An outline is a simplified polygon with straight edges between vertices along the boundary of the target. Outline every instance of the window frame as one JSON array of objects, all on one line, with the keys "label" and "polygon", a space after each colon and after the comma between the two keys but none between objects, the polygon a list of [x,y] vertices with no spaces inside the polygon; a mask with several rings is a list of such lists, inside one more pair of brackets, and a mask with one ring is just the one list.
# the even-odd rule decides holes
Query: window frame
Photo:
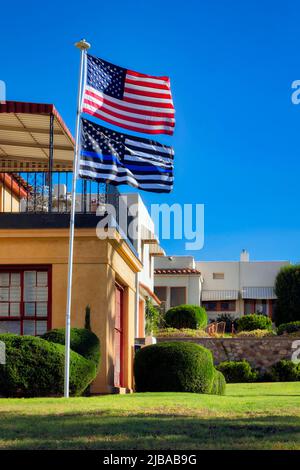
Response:
[{"label": "window frame", "polygon": [[[209,313],[232,312],[236,312],[236,300],[224,300],[220,301],[214,300],[216,301],[202,301],[201,304],[207,311]],[[234,309],[228,309],[222,308],[222,303],[226,303],[225,302],[230,304],[231,302],[234,306]],[[216,304],[216,309],[213,310],[206,307],[205,305],[210,304],[208,303],[215,304]]]},{"label": "window frame", "polygon": [[183,289],[184,291],[184,299],[183,304],[186,304],[187,302],[187,287],[185,286],[171,286],[169,287],[170,291],[170,308],[175,307],[179,305],[183,305],[181,303],[174,305],[172,305],[172,289]]},{"label": "window frame", "polygon": [[[20,273],[21,300],[20,301],[20,316],[0,315],[0,322],[5,321],[20,322],[20,335],[23,336],[24,334],[24,321],[33,321],[37,322],[42,321],[47,321],[47,330],[50,330],[52,326],[52,265],[0,265],[0,273],[4,273],[8,272],[11,276],[12,273]],[[27,271],[43,272],[47,271],[48,294],[47,307],[47,317],[37,317],[36,310],[34,315],[25,315],[25,303],[30,303],[32,302],[25,302],[24,297],[24,273]],[[36,334],[36,322],[35,324],[35,336],[40,336]],[[38,302],[36,301],[31,303],[35,304]],[[8,303],[14,303],[9,300]]]},{"label": "window frame", "polygon": [[[157,297],[158,297],[161,302],[165,302],[167,301],[168,293],[168,286],[154,286],[154,292]],[[164,299],[161,298],[156,291],[156,289],[165,289],[166,298]]]},{"label": "window frame", "polygon": [[213,280],[224,280],[225,278],[225,273],[223,272],[213,272],[212,275]]}]

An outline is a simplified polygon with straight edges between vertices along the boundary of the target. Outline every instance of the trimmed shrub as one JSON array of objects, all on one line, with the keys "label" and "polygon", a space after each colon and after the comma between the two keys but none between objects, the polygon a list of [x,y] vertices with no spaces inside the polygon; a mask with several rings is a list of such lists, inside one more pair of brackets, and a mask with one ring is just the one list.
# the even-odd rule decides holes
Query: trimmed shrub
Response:
[{"label": "trimmed shrub", "polygon": [[276,334],[274,331],[266,329],[256,329],[258,330],[244,331],[238,332],[236,336],[239,337],[255,337],[260,338],[268,336],[276,336]]},{"label": "trimmed shrub", "polygon": [[277,327],[283,323],[288,323],[300,320],[300,264],[296,265],[292,265],[282,267],[276,278],[275,287],[275,291],[277,298],[274,314],[275,323]]},{"label": "trimmed shrub", "polygon": [[288,382],[291,381],[300,381],[300,365],[295,363],[290,360],[281,360],[273,365],[270,370],[270,377],[272,381]]},{"label": "trimmed shrub", "polygon": [[[99,369],[100,359],[100,343],[98,337],[92,332],[87,329],[75,328],[71,328],[70,341],[70,348],[85,358],[92,361],[95,365],[97,370]],[[47,332],[41,337],[50,342],[62,345],[66,344],[65,343],[65,329],[64,328],[60,329],[54,329]]]},{"label": "trimmed shrub", "polygon": [[224,395],[225,393],[226,385],[226,381],[224,375],[219,371],[215,369],[214,374],[211,392],[211,394]]},{"label": "trimmed shrub", "polygon": [[250,315],[245,315],[238,319],[237,322],[238,328],[238,332],[243,331],[249,331],[261,329],[262,330],[272,330],[272,322],[270,318],[264,315],[260,314],[248,314]]},{"label": "trimmed shrub", "polygon": [[298,331],[300,335],[300,321],[293,321],[295,322],[284,323],[279,326],[277,330],[277,334],[279,335],[297,333]]},{"label": "trimmed shrub", "polygon": [[194,305],[183,305],[185,304],[170,308],[167,312],[165,316],[166,326],[175,328],[179,329],[183,328],[196,329],[204,329],[207,325],[207,315],[205,309],[201,307]]},{"label": "trimmed shrub", "polygon": [[227,383],[240,383],[255,382],[258,378],[258,373],[255,371],[253,371],[249,363],[245,360],[241,361],[226,361],[222,362],[217,366],[217,370],[223,373],[224,376]]},{"label": "trimmed shrub", "polygon": [[[31,397],[58,396],[63,394],[64,384],[64,364],[65,354],[64,347],[59,344],[54,344],[37,337],[13,335],[14,334],[1,334],[0,340],[5,342],[6,350],[6,365],[0,365],[0,395],[7,397]],[[81,395],[96,376],[96,368],[93,362],[86,359],[72,350],[70,356],[70,394],[76,396]]]},{"label": "trimmed shrub", "polygon": [[136,354],[134,364],[134,369],[136,388],[136,392],[180,392],[209,393],[211,392],[214,373],[213,357],[210,351],[195,343],[181,342],[165,342],[141,348]]}]

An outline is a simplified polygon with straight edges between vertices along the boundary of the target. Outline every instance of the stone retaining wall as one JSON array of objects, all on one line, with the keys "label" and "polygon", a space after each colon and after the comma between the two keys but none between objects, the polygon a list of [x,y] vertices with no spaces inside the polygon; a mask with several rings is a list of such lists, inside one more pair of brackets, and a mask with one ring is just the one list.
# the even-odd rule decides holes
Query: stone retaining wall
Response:
[{"label": "stone retaining wall", "polygon": [[[237,361],[244,359],[248,361],[252,367],[266,370],[275,363],[282,359],[290,359],[295,349],[292,348],[292,343],[297,340],[300,341],[300,338],[282,336],[276,337],[254,338],[173,338],[157,338],[157,342],[170,341],[179,341],[194,342],[212,351],[215,364],[228,360]],[[297,348],[300,348],[300,343],[298,343]]]}]

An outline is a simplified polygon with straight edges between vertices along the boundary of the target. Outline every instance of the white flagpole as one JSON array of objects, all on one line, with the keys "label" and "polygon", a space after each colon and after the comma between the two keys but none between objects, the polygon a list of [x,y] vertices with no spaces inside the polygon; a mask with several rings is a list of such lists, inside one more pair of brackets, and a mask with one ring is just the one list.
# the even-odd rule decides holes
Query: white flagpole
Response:
[{"label": "white flagpole", "polygon": [[74,230],[76,203],[76,187],[79,155],[80,127],[80,119],[82,99],[83,78],[83,74],[86,58],[86,51],[90,48],[90,44],[83,39],[75,44],[76,47],[81,50],[80,68],[79,79],[77,102],[76,131],[75,134],[75,148],[73,166],[73,171],[71,203],[70,224],[69,249],[68,270],[68,280],[67,293],[66,314],[65,343],[65,365],[64,388],[64,397],[68,398],[69,396],[70,357],[70,339],[71,317],[71,307],[72,285],[73,263]]}]

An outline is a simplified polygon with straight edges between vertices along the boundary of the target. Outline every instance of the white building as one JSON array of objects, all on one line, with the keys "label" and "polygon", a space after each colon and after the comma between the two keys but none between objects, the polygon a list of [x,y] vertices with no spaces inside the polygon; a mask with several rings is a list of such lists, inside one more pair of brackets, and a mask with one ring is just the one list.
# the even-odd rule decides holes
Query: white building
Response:
[{"label": "white building", "polygon": [[[246,314],[260,312],[272,317],[276,300],[274,289],[275,279],[281,267],[288,264],[288,261],[250,261],[248,254],[244,249],[240,256],[240,261],[201,261],[195,262],[193,258],[177,256],[171,257],[162,257],[155,262],[155,292],[161,300],[166,301],[166,308],[181,303],[184,298],[186,302],[204,306],[208,314],[209,319],[214,320],[222,313],[228,313],[235,317]],[[171,292],[175,285],[180,293],[180,298],[171,297]],[[192,267],[193,273],[182,275],[178,270],[183,271]],[[190,279],[194,279],[194,284],[190,284]],[[193,276],[199,277],[197,282]],[[169,274],[172,269],[174,274]]]},{"label": "white building", "polygon": [[[136,299],[135,334],[136,338],[143,338],[145,335],[145,306],[146,298],[151,299],[154,305],[160,305],[160,300],[154,292],[154,259],[165,255],[164,251],[161,247],[158,239],[155,234],[155,230],[154,223],[147,209],[138,193],[131,193],[129,194],[122,194],[122,197],[129,210],[129,233],[127,234],[143,265],[141,272],[136,275],[136,282],[138,295]],[[130,225],[130,217],[135,218]],[[124,223],[127,228],[128,224]]]},{"label": "white building", "polygon": [[155,284],[154,291],[155,293],[163,303],[166,310],[174,306],[181,304],[194,304],[199,305],[201,301],[201,284],[202,282],[200,270],[196,269],[194,258],[190,256],[164,256],[159,258],[155,258]]}]

